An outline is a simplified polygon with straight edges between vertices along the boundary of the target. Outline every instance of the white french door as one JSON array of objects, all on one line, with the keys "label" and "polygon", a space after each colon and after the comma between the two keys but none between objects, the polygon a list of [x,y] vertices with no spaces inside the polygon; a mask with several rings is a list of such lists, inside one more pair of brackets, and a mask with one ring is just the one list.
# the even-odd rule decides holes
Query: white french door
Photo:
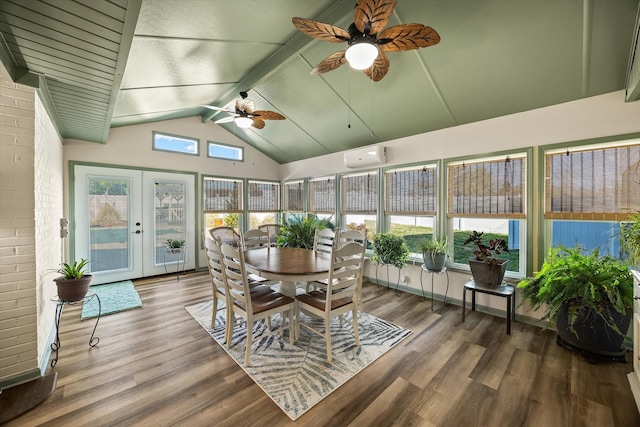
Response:
[{"label": "white french door", "polygon": [[[74,212],[75,224],[74,245],[75,259],[85,258],[90,260],[90,270],[94,277],[92,283],[97,284],[157,275],[195,268],[195,182],[193,175],[78,165],[74,166]],[[177,254],[167,250],[166,243],[168,239],[185,241],[185,249]]]}]

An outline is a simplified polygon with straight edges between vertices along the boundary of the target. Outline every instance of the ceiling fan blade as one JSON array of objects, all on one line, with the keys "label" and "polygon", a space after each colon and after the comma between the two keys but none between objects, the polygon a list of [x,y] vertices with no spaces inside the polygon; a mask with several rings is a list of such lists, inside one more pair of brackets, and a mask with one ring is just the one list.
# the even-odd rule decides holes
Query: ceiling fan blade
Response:
[{"label": "ceiling fan blade", "polygon": [[258,110],[253,113],[254,118],[258,118],[262,120],[285,120],[286,118],[281,114],[276,112],[265,110]]},{"label": "ceiling fan blade", "polygon": [[379,53],[371,67],[364,70],[364,73],[371,79],[375,82],[381,81],[387,73],[389,69],[390,63],[389,59],[383,51],[379,51]]},{"label": "ceiling fan blade", "polygon": [[349,40],[350,36],[348,32],[341,28],[328,24],[304,18],[293,17],[292,21],[295,27],[305,34],[314,38],[336,43],[344,42]]},{"label": "ceiling fan blade", "polygon": [[312,70],[310,74],[315,75],[325,73],[333,70],[337,68],[346,63],[345,50],[342,50],[331,55],[326,58],[322,61]]},{"label": "ceiling fan blade", "polygon": [[222,111],[229,112],[233,113],[234,111],[228,109],[215,106],[209,105],[199,105],[202,107],[218,111]]},{"label": "ceiling fan blade", "polygon": [[374,35],[380,32],[387,24],[395,6],[397,0],[359,0],[355,10],[354,24],[359,31],[365,34],[370,34]]},{"label": "ceiling fan blade", "polygon": [[381,49],[385,51],[403,51],[432,46],[440,42],[440,35],[432,28],[418,23],[393,26],[385,30],[378,35],[378,44]]},{"label": "ceiling fan blade", "polygon": [[236,118],[234,117],[227,117],[220,119],[214,122],[214,123],[218,124],[219,123],[226,123],[231,122]]},{"label": "ceiling fan blade", "polygon": [[263,129],[265,126],[265,121],[258,117],[254,117],[253,120],[252,126],[257,129]]}]

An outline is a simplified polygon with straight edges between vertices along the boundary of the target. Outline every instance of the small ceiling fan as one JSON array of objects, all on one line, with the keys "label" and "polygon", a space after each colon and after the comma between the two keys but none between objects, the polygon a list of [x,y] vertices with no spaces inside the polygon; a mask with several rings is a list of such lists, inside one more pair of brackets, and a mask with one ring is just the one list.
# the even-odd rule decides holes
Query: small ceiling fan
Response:
[{"label": "small ceiling fan", "polygon": [[336,43],[347,42],[349,46],[346,50],[339,51],[329,56],[322,61],[312,70],[310,74],[319,74],[334,70],[348,61],[352,68],[362,70],[373,81],[380,81],[387,73],[389,69],[389,59],[384,52],[409,50],[432,46],[440,42],[440,36],[433,28],[415,23],[394,26],[383,30],[387,24],[395,6],[397,0],[357,0],[354,21],[347,30],[332,25],[308,19],[296,17],[292,18],[293,25],[302,32],[312,37]]},{"label": "small ceiling fan", "polygon": [[244,92],[240,92],[241,99],[236,100],[235,106],[235,110],[228,109],[210,105],[200,105],[203,107],[218,111],[222,111],[232,115],[229,117],[225,117],[214,122],[215,123],[228,123],[233,121],[239,128],[248,128],[252,126],[257,129],[262,129],[266,126],[264,120],[285,120],[285,117],[279,113],[266,110],[255,110],[255,106],[254,101],[247,99],[248,93]]}]

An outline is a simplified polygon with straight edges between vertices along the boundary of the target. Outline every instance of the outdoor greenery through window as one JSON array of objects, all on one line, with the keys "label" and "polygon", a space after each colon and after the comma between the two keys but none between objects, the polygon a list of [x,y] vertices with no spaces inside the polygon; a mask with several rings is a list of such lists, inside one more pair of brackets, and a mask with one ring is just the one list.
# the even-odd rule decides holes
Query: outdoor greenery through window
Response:
[{"label": "outdoor greenery through window", "polygon": [[390,233],[403,237],[411,253],[416,256],[421,253],[418,247],[418,243],[425,238],[431,239],[434,232],[434,219],[436,214],[438,189],[437,184],[437,169],[436,164],[430,164],[405,168],[388,170],[384,173],[385,185],[385,213]]},{"label": "outdoor greenery through window", "polygon": [[204,221],[206,229],[219,226],[230,226],[239,230],[240,221],[243,210],[243,180],[232,179],[205,177],[203,183],[203,199]]},{"label": "outdoor greenery through window", "polygon": [[183,154],[195,155],[199,155],[199,139],[191,138],[180,136],[161,133],[155,131],[152,133],[153,137],[153,149],[155,150],[166,151]]},{"label": "outdoor greenery through window", "polygon": [[249,228],[253,229],[263,224],[271,224],[278,223],[278,217],[280,209],[280,186],[278,182],[270,182],[249,180],[247,185],[248,197],[247,208],[249,216]]},{"label": "outdoor greenery through window", "polygon": [[228,160],[240,161],[244,161],[244,151],[243,147],[229,145],[208,141],[208,145],[207,156],[213,158]]},{"label": "outdoor greenery through window", "polygon": [[545,219],[550,220],[551,234],[551,245],[581,246],[588,251],[598,247],[602,255],[607,254],[617,257],[624,257],[620,250],[619,229],[619,221],[623,221],[631,213],[640,211],[640,143],[636,140],[626,143],[614,143],[603,146],[582,146],[546,151],[545,156]]},{"label": "outdoor greenery through window", "polygon": [[342,228],[349,228],[356,229],[365,225],[369,236],[376,232],[376,214],[378,207],[378,175],[376,171],[370,171],[361,173],[345,175],[341,176],[341,204]]},{"label": "outdoor greenery through window", "polygon": [[448,238],[453,246],[453,264],[466,265],[472,253],[472,247],[462,245],[471,231],[485,232],[484,239],[487,243],[492,239],[500,238],[506,240],[510,252],[501,254],[501,258],[510,260],[506,269],[523,277],[526,273],[525,266],[525,253],[520,251],[520,247],[525,247],[526,234],[525,229],[526,207],[526,154],[517,153],[499,157],[452,162],[447,165],[447,182],[448,202],[447,211],[450,231]]}]

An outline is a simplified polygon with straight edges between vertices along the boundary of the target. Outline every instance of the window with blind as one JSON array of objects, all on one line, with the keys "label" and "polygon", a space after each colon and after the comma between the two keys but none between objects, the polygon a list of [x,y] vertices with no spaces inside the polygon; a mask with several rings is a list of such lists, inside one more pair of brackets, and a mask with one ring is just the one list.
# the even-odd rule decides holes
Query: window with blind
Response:
[{"label": "window with blind", "polygon": [[283,191],[283,210],[287,212],[302,212],[304,209],[304,184],[302,180],[298,181],[294,181],[288,182],[283,183],[282,187]]},{"label": "window with blind", "polygon": [[376,214],[378,207],[378,176],[376,171],[345,175],[341,177],[340,193],[342,223],[344,228],[361,228],[364,224],[369,235],[375,233],[376,229]]},{"label": "window with blind", "polygon": [[545,219],[549,221],[551,230],[551,245],[581,246],[588,250],[598,247],[601,253],[621,257],[618,232],[619,222],[625,219],[629,213],[640,211],[640,144],[637,140],[629,143],[611,144],[604,146],[583,146],[545,152]]},{"label": "window with blind", "polygon": [[409,249],[412,254],[421,254],[418,244],[422,239],[432,239],[434,231],[434,218],[436,214],[438,189],[437,184],[437,171],[436,164],[389,170],[385,172],[385,211],[386,219],[389,225],[389,232],[403,237]]},{"label": "window with blind", "polygon": [[329,214],[334,215],[336,210],[336,202],[335,177],[331,176],[332,177],[315,178],[309,181],[309,211],[316,214]]},{"label": "window with blind", "polygon": [[545,155],[545,218],[552,219],[597,220],[619,221],[626,218],[628,214],[640,210],[640,144],[583,150],[568,150],[558,153],[549,153]]},{"label": "window with blind", "polygon": [[204,177],[202,195],[203,193],[203,202],[204,220],[207,228],[219,226],[230,226],[238,229],[243,208],[243,180],[207,177]]},{"label": "window with blind", "polygon": [[278,223],[278,214],[280,210],[280,186],[278,182],[270,182],[249,180],[247,184],[247,206],[250,228],[256,228],[260,225]]},{"label": "window with blind", "polygon": [[520,252],[520,247],[526,248],[526,232],[525,228],[527,191],[526,178],[527,157],[525,153],[513,153],[505,156],[467,160],[462,162],[452,162],[447,165],[447,212],[450,228],[448,237],[453,243],[453,263],[468,269],[468,260],[472,253],[473,247],[462,245],[471,231],[484,232],[486,242],[499,238],[506,240],[510,251],[499,256],[508,259],[507,274],[512,277],[519,277],[526,274],[526,266],[525,251]]},{"label": "window with blind", "polygon": [[448,215],[457,217],[510,218],[525,218],[526,165],[524,156],[513,155],[498,159],[448,164]]}]

